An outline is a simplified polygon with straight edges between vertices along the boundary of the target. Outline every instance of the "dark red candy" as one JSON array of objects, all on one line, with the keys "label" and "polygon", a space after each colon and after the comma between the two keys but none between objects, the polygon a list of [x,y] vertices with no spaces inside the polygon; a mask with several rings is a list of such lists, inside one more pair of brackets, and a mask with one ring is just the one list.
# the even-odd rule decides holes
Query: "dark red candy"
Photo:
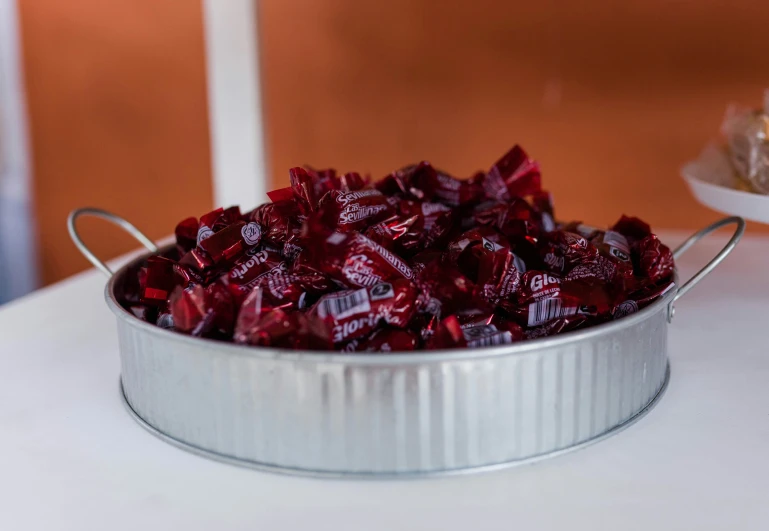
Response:
[{"label": "dark red candy", "polygon": [[650,226],[639,218],[622,215],[622,217],[612,226],[611,230],[619,233],[626,237],[632,245],[636,241],[640,240],[652,234]]},{"label": "dark red candy", "polygon": [[540,217],[527,202],[516,196],[505,203],[495,203],[488,205],[484,205],[476,211],[473,217],[478,224],[493,227],[509,239],[513,240],[528,237],[537,237],[540,232]]},{"label": "dark red candy", "polygon": [[[486,226],[482,226],[463,233],[454,238],[448,245],[447,250],[447,260],[451,263],[457,263],[460,259],[460,255],[467,254],[475,248],[478,252],[474,255],[478,256],[485,251],[490,253],[500,249],[509,249],[509,244],[503,236],[491,227]],[[472,278],[475,277],[475,273],[465,273]]]},{"label": "dark red candy", "polygon": [[272,248],[267,247],[259,249],[255,247],[251,249],[236,262],[221,278],[222,283],[227,286],[237,303],[242,302],[252,289],[268,277],[288,274],[289,266],[280,252]]},{"label": "dark red candy", "polygon": [[464,335],[463,330],[457,316],[453,315],[449,315],[438,324],[433,334],[429,338],[426,343],[425,348],[430,349],[439,349],[460,348],[468,346]]},{"label": "dark red candy", "polygon": [[[508,330],[501,330],[492,324],[485,324],[487,325],[463,326],[463,335],[468,347],[473,348],[509,344],[521,339],[521,336],[514,336],[512,332]],[[521,331],[522,336],[522,330],[519,326],[516,330]]]},{"label": "dark red candy", "polygon": [[521,287],[521,277],[526,271],[526,266],[522,259],[515,254],[505,248],[501,248],[492,252],[486,252],[479,258],[476,282],[479,287],[481,296],[488,302],[493,305],[497,304],[501,301],[512,297],[516,297]]},{"label": "dark red candy", "polygon": [[596,231],[591,238],[591,242],[598,250],[600,254],[615,259],[620,262],[632,264],[630,244],[625,236],[617,232],[611,231]]},{"label": "dark red candy", "polygon": [[200,242],[199,246],[215,264],[226,263],[231,263],[244,254],[247,250],[256,246],[260,243],[262,231],[261,226],[255,222],[247,222],[240,221],[230,225],[211,236]]},{"label": "dark red candy", "polygon": [[196,245],[199,245],[201,241],[202,241],[214,234],[213,227],[215,223],[223,213],[223,208],[218,208],[201,216],[199,221],[198,232],[196,236]]},{"label": "dark red candy", "polygon": [[176,244],[179,251],[180,256],[193,249],[197,244],[197,237],[199,225],[198,219],[194,217],[189,217],[178,223],[175,229]]},{"label": "dark red candy", "polygon": [[538,193],[541,189],[541,177],[539,165],[536,161],[530,159],[523,149],[516,145],[498,161],[492,167],[486,175],[483,184],[487,197],[504,203],[515,197],[521,197]]},{"label": "dark red candy", "polygon": [[430,230],[437,220],[442,214],[451,210],[451,208],[440,203],[426,201],[422,202],[410,200],[401,200],[397,202],[397,207],[400,215],[404,217],[420,216],[424,219],[423,226],[424,230]]},{"label": "dark red candy", "polygon": [[675,267],[673,255],[669,248],[660,242],[658,238],[654,235],[649,235],[641,240],[638,244],[638,256],[637,273],[655,283],[668,278],[672,277]]},{"label": "dark red candy", "polygon": [[458,231],[461,218],[460,214],[458,210],[451,210],[440,213],[436,216],[432,226],[428,229],[422,241],[421,247],[425,249],[442,249],[455,234]]},{"label": "dark red candy", "polygon": [[386,195],[398,195],[407,198],[428,201],[433,197],[437,179],[437,174],[435,169],[431,166],[429,162],[424,161],[420,163],[407,166],[393,172],[382,179],[374,186],[379,190]]},{"label": "dark red candy", "polygon": [[[267,195],[272,202],[272,203],[287,202],[292,202],[293,204],[295,198],[293,190],[290,186],[283,188],[277,189],[267,192]],[[267,204],[263,204],[262,207]]]},{"label": "dark red candy", "polygon": [[633,266],[628,242],[625,237],[615,231],[595,231],[591,241],[598,250],[599,256],[581,262],[572,268],[566,276],[567,280],[589,279],[614,284],[621,290],[626,289],[633,284]]},{"label": "dark red candy", "polygon": [[201,242],[216,233],[232,224],[241,220],[241,214],[238,206],[233,206],[226,209],[218,208],[202,216],[199,221],[198,231],[196,237],[196,244],[199,246]]},{"label": "dark red candy", "polygon": [[509,344],[522,339],[522,329],[517,327],[501,330],[494,324],[461,324],[457,316],[451,315],[440,322],[433,335],[427,340],[426,348],[431,349],[470,348],[476,348],[499,345]]},{"label": "dark red candy", "polygon": [[225,287],[219,284],[213,284],[205,288],[199,285],[194,285],[184,289],[180,287],[176,288],[171,295],[169,302],[170,312],[173,318],[173,325],[176,330],[195,336],[228,338],[232,335],[235,317],[235,307],[231,296]]},{"label": "dark red candy", "polygon": [[416,300],[418,293],[416,286],[408,280],[402,279],[391,282],[381,283],[370,287],[356,290],[347,290],[322,296],[309,312],[324,320],[332,328],[332,339],[336,345],[369,335],[379,324],[386,324],[392,327],[403,328],[408,326],[416,310]]},{"label": "dark red candy", "polygon": [[230,225],[242,220],[242,215],[238,206],[232,206],[223,210],[214,220],[211,228],[215,234],[216,233]]},{"label": "dark red candy", "polygon": [[556,228],[552,194],[546,191],[539,191],[531,195],[532,208],[537,215],[538,215],[540,228],[543,232],[549,232],[555,230]]},{"label": "dark red candy", "polygon": [[508,312],[521,324],[530,328],[545,324],[556,319],[578,315],[584,315],[595,318],[604,318],[608,317],[614,305],[615,297],[611,290],[607,290],[605,284],[597,284],[575,281],[562,281],[558,286],[558,290],[542,297],[543,289],[539,293],[541,298],[531,298],[529,302],[523,302],[517,307],[507,308]]},{"label": "dark red candy", "polygon": [[291,290],[281,289],[280,281],[285,277],[273,277],[252,290],[240,305],[235,330],[236,334],[252,329],[266,314],[279,309],[288,312],[299,309],[302,292],[298,290]]},{"label": "dark red candy", "polygon": [[580,263],[594,260],[598,255],[598,250],[585,238],[578,234],[562,231],[554,231],[542,236],[541,258],[551,272],[561,274],[569,271],[576,265]]},{"label": "dark red candy", "polygon": [[262,230],[260,225],[255,222],[248,222],[238,221],[202,240],[198,246],[181,258],[180,263],[196,272],[208,281],[220,270],[234,263],[250,249],[260,244]]},{"label": "dark red candy", "polygon": [[455,207],[465,205],[478,203],[484,196],[484,190],[483,185],[485,178],[485,174],[481,172],[475,174],[468,179],[461,180],[437,169],[435,175],[435,180],[430,183],[433,187],[430,197],[435,201]]},{"label": "dark red candy", "polygon": [[419,301],[419,311],[440,317],[455,313],[463,308],[472,308],[477,305],[485,310],[483,300],[476,300],[476,285],[453,266],[438,261],[434,261],[427,264],[422,270],[416,280],[417,284],[422,291]]},{"label": "dark red candy", "polygon": [[329,190],[322,186],[314,176],[305,169],[300,167],[296,167],[289,170],[290,184],[297,202],[303,214],[308,215],[316,210],[318,203],[324,194]]},{"label": "dark red candy", "polygon": [[479,173],[466,180],[457,179],[444,172],[437,170],[427,161],[423,161],[418,164],[407,166],[390,174],[380,181],[375,187],[387,195],[397,194],[409,199],[416,199],[422,201],[433,201],[452,206],[457,206],[474,203],[480,200],[484,194],[483,187],[484,173]]},{"label": "dark red candy", "polygon": [[258,223],[264,229],[263,236],[264,240],[277,248],[282,248],[288,243],[296,244],[300,234],[304,217],[300,212],[296,202],[292,199],[278,201],[262,205],[245,215],[246,220]]},{"label": "dark red candy", "polygon": [[612,256],[601,254],[588,260],[581,262],[572,268],[563,278],[567,280],[578,280],[590,282],[598,282],[616,285],[618,289],[623,290],[627,289],[634,283],[633,278],[633,269],[632,264],[619,260]]},{"label": "dark red candy", "polygon": [[457,315],[463,329],[471,327],[493,325],[499,330],[505,330],[510,332],[514,338],[519,339],[523,338],[523,330],[521,326],[506,317],[500,311],[484,312],[479,314]]},{"label": "dark red candy", "polygon": [[428,265],[434,262],[441,262],[443,257],[443,252],[436,250],[426,250],[417,254],[410,259],[409,264],[413,271],[416,277],[418,277],[422,270]]},{"label": "dark red candy", "polygon": [[349,192],[360,190],[368,186],[371,178],[368,176],[364,178],[358,172],[350,172],[341,176],[340,181],[340,188],[342,191]]},{"label": "dark red candy", "polygon": [[615,319],[631,314],[651,304],[661,298],[667,293],[676,288],[675,282],[671,280],[657,284],[647,284],[641,288],[631,293],[623,300],[615,305],[612,311],[612,317]]},{"label": "dark red candy", "polygon": [[394,217],[373,225],[366,230],[365,236],[389,250],[394,251],[400,255],[409,256],[420,249],[424,234],[423,228],[424,224],[423,219],[419,214],[408,218],[398,217]]},{"label": "dark red candy", "polygon": [[335,232],[328,234],[317,234],[308,242],[307,253],[307,265],[323,273],[347,287],[369,287],[382,282],[403,278],[410,279],[414,278],[414,273],[403,260],[382,246],[356,232],[346,233]]},{"label": "dark red candy", "polygon": [[333,346],[328,328],[323,321],[312,315],[299,312],[288,312],[278,307],[267,312],[260,312],[255,316],[248,310],[240,312],[233,339],[237,343],[269,347],[309,350],[331,350]]},{"label": "dark red candy", "polygon": [[353,192],[332,191],[325,195],[321,201],[318,208],[322,211],[321,217],[328,228],[342,232],[363,231],[370,226],[393,216],[396,212],[382,193],[375,189],[367,189]]},{"label": "dark red candy", "polygon": [[518,297],[520,304],[528,304],[534,301],[551,297],[560,293],[562,280],[560,276],[547,272],[535,270],[525,272],[521,279],[521,288]]},{"label": "dark red candy", "polygon": [[526,329],[524,333],[526,339],[533,339],[546,337],[579,329],[585,326],[591,321],[587,315],[577,314],[559,318],[550,321],[540,326]]},{"label": "dark red candy", "polygon": [[198,278],[187,268],[170,259],[159,256],[150,256],[147,261],[141,280],[141,301],[146,304],[158,304],[165,305],[171,293],[176,286],[186,287],[192,282],[199,282]]},{"label": "dark red candy", "polygon": [[419,337],[413,332],[407,330],[403,330],[386,328],[380,328],[367,337],[353,340],[344,346],[341,351],[346,353],[361,352],[403,352],[415,350],[418,344]]}]

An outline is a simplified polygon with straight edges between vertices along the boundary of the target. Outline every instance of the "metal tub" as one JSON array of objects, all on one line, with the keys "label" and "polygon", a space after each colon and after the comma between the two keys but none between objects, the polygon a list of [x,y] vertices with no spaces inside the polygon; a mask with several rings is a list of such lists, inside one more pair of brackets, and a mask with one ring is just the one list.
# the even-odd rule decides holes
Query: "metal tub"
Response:
[{"label": "metal tub", "polygon": [[87,214],[105,218],[124,227],[155,253],[159,249],[125,220],[94,208],[72,212],[69,222],[72,239],[94,264],[110,276],[105,292],[107,303],[117,318],[121,365],[121,388],[128,410],[143,427],[170,443],[211,458],[267,470],[310,475],[375,477],[432,475],[492,469],[550,456],[594,442],[623,428],[649,410],[662,393],[668,381],[667,328],[673,315],[674,303],[728,255],[746,228],[742,218],[726,218],[698,232],[673,252],[677,258],[701,238],[728,223],[738,226],[732,238],[716,257],[688,281],[642,311],[613,322],[559,336],[482,349],[378,354],[337,354],[250,347],[190,337],[143,322],[121,307],[115,295],[130,267],[147,257],[139,258],[113,274],[81,241],[75,229],[75,218]]}]

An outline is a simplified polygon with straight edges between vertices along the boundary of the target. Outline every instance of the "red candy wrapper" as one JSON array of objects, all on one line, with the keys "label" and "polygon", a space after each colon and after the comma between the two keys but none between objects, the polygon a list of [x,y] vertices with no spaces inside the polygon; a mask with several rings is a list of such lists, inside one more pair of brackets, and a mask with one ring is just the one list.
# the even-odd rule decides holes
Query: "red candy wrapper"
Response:
[{"label": "red candy wrapper", "polygon": [[352,192],[332,191],[325,195],[319,204],[319,208],[323,213],[321,217],[330,229],[346,232],[355,231],[362,231],[370,226],[393,216],[396,212],[381,192],[373,189]]},{"label": "red candy wrapper", "polygon": [[233,340],[237,343],[259,346],[307,350],[333,350],[333,344],[330,339],[329,331],[324,323],[314,316],[298,312],[287,312],[279,308],[275,308],[267,312],[259,312],[258,317],[252,317],[248,311],[244,314],[242,309],[238,320]]},{"label": "red candy wrapper", "polygon": [[218,232],[204,238],[197,247],[182,257],[179,263],[193,271],[206,282],[210,281],[216,274],[235,262],[249,250],[260,243],[262,230],[258,223],[238,221],[223,229]]},{"label": "red candy wrapper", "polygon": [[558,319],[580,315],[588,317],[607,317],[613,306],[612,301],[600,286],[594,286],[592,291],[580,297],[565,290],[557,295],[533,301],[522,307],[510,310],[511,315],[528,328],[537,327]]},{"label": "red candy wrapper", "polygon": [[232,337],[235,315],[235,308],[234,303],[228,291],[222,286],[218,284],[213,284],[205,288],[199,285],[195,285],[185,289],[177,287],[171,295],[169,302],[170,312],[173,318],[173,328],[194,336],[207,337]]},{"label": "red candy wrapper", "polygon": [[589,323],[589,316],[578,314],[552,320],[543,325],[527,329],[524,334],[526,339],[532,339],[541,338],[576,330],[585,326]]},{"label": "red candy wrapper", "polygon": [[619,233],[626,237],[630,242],[631,244],[652,234],[650,226],[641,220],[635,217],[630,217],[623,215],[617,223],[615,223],[611,230]]},{"label": "red candy wrapper", "polygon": [[516,297],[521,288],[521,279],[526,270],[526,266],[523,260],[515,254],[504,248],[490,252],[486,252],[479,260],[477,280],[481,295],[489,304],[496,305],[501,301]]},{"label": "red candy wrapper", "polygon": [[516,197],[521,197],[539,193],[541,189],[541,177],[539,165],[536,161],[531,160],[522,148],[516,145],[498,161],[488,172],[483,183],[487,197],[501,202],[506,202]]},{"label": "red candy wrapper", "polygon": [[318,241],[311,241],[307,249],[309,253],[307,261],[310,267],[327,275],[341,284],[350,287],[369,287],[382,282],[400,279],[414,279],[414,274],[406,262],[388,250],[359,233],[343,233],[335,232],[327,235],[317,234]]},{"label": "red candy wrapper", "polygon": [[464,308],[479,306],[483,309],[484,305],[483,301],[476,300],[477,286],[454,267],[435,260],[424,267],[415,281],[421,290],[419,302],[420,312],[440,317],[455,313]]},{"label": "red candy wrapper", "polygon": [[270,202],[242,216],[238,207],[218,208],[198,218],[185,218],[175,227],[176,249],[137,265],[115,290],[124,307],[139,319],[181,333],[253,345],[295,349],[340,350],[344,352],[398,352],[418,349],[479,348],[560,334],[627,316],[663,297],[674,285],[673,255],[640,219],[624,216],[608,231],[577,222],[555,223],[552,196],[541,188],[540,166],[516,145],[489,169],[462,181],[424,161],[395,171],[373,185],[359,174],[295,167],[289,171],[290,187],[269,192]]},{"label": "red candy wrapper", "polygon": [[193,249],[197,244],[197,237],[199,225],[198,218],[191,217],[183,220],[175,227],[175,234],[177,247],[180,256]]},{"label": "red candy wrapper", "polygon": [[541,251],[543,261],[552,273],[561,274],[568,272],[578,264],[595,260],[598,255],[598,250],[585,238],[578,234],[561,231],[549,233],[543,236]]},{"label": "red candy wrapper", "polygon": [[300,212],[296,202],[292,201],[279,201],[262,205],[245,215],[246,220],[256,222],[263,230],[263,237],[265,241],[277,248],[282,248],[287,244],[297,244],[300,235],[303,222],[305,218]]},{"label": "red candy wrapper", "polygon": [[403,352],[412,351],[417,348],[419,339],[417,335],[411,331],[385,328],[381,328],[372,333],[370,337],[352,340],[340,350],[345,353],[364,352]]},{"label": "red candy wrapper", "polygon": [[536,238],[541,233],[541,217],[531,207],[527,202],[520,198],[513,198],[509,203],[497,203],[489,205],[482,205],[474,214],[474,221],[481,225],[493,227],[506,237],[513,241],[524,238]]},{"label": "red candy wrapper", "polygon": [[254,287],[265,281],[267,277],[287,275],[289,271],[289,265],[278,250],[270,248],[264,248],[260,250],[253,248],[237,261],[233,267],[221,278],[222,283],[227,286],[234,299],[240,304]]},{"label": "red candy wrapper", "polygon": [[500,330],[494,324],[462,325],[457,317],[453,315],[441,321],[436,331],[428,341],[426,346],[428,349],[467,348],[476,348],[509,344],[522,339],[522,333],[520,328],[514,328],[515,332],[508,330]]},{"label": "red candy wrapper", "polygon": [[403,328],[408,326],[416,310],[416,300],[418,292],[414,284],[407,280],[398,280],[391,283],[381,283],[368,288],[342,291],[322,296],[309,313],[327,322],[332,330],[332,338],[335,344],[339,344],[368,335],[380,324],[386,324],[392,327]]},{"label": "red candy wrapper", "polygon": [[365,236],[389,250],[394,251],[398,254],[408,256],[419,250],[423,237],[423,219],[418,215],[407,218],[403,218],[395,217],[369,227],[365,232]]},{"label": "red candy wrapper", "polygon": [[656,283],[661,280],[672,276],[675,268],[674,259],[672,253],[668,247],[661,243],[657,237],[653,235],[649,235],[641,240],[638,244],[638,264],[637,273],[643,277],[648,278],[651,282]]}]

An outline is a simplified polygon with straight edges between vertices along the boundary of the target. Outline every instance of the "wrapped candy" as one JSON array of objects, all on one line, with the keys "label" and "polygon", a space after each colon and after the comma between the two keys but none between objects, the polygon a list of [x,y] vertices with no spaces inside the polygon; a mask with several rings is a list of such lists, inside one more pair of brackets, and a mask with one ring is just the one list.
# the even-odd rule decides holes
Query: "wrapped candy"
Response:
[{"label": "wrapped candy", "polygon": [[341,351],[346,353],[363,352],[405,352],[417,349],[419,338],[415,333],[407,330],[380,328],[366,338],[354,339],[344,346]]},{"label": "wrapped candy", "polygon": [[198,218],[186,218],[175,227],[176,249],[148,258],[115,289],[124,307],[138,319],[184,334],[264,347],[347,352],[407,352],[418,349],[480,348],[551,336],[622,318],[656,302],[675,286],[673,254],[641,219],[623,216],[608,231],[578,222],[556,223],[551,195],[542,189],[539,165],[516,145],[487,171],[461,181],[424,161],[395,171],[373,185],[358,173],[297,167],[289,170],[290,186],[269,192],[270,202],[242,215],[238,207],[218,208]]},{"label": "wrapped candy", "polygon": [[374,189],[370,189],[351,192],[333,191],[326,194],[320,202],[318,208],[324,213],[320,215],[329,228],[343,232],[362,231],[370,226],[393,216],[395,211],[382,193]]},{"label": "wrapped candy", "polygon": [[329,350],[333,348],[328,329],[322,321],[314,316],[298,312],[287,312],[280,308],[274,308],[269,311],[260,312],[257,317],[253,317],[247,312],[241,311],[234,334],[234,342],[258,346],[292,349],[319,350]]},{"label": "wrapped candy", "polygon": [[344,286],[353,287],[368,287],[382,282],[401,278],[410,279],[414,278],[414,274],[406,262],[388,250],[357,232],[345,233],[334,232],[311,241],[307,248],[308,252],[307,262],[308,266],[327,275]]},{"label": "wrapped candy", "polygon": [[763,194],[769,194],[769,90],[765,90],[764,95],[764,104],[763,109],[757,110],[740,108],[736,106],[729,107],[722,128],[722,133],[726,139],[732,164],[738,175],[756,192]]},{"label": "wrapped candy", "polygon": [[221,282],[228,287],[231,294],[238,303],[242,302],[249,293],[267,277],[283,275],[288,275],[289,265],[280,252],[272,248],[266,247],[261,249],[254,247],[239,259],[221,278]]},{"label": "wrapped candy", "polygon": [[502,202],[507,202],[514,198],[535,194],[541,191],[541,177],[539,165],[536,161],[531,160],[522,148],[516,145],[498,161],[490,169],[485,178],[483,184],[487,197]]},{"label": "wrapped candy", "polygon": [[401,279],[391,283],[387,282],[377,284],[368,288],[341,291],[322,296],[309,313],[318,317],[328,323],[332,330],[332,339],[336,345],[367,335],[382,323],[397,328],[407,328],[416,310],[417,289],[409,280]]},{"label": "wrapped candy", "polygon": [[194,285],[184,289],[179,286],[172,293],[169,300],[170,313],[173,319],[173,327],[178,330],[194,336],[207,337],[228,337],[232,335],[235,317],[235,306],[231,296],[227,290],[219,284],[213,284],[205,288],[199,285]]}]

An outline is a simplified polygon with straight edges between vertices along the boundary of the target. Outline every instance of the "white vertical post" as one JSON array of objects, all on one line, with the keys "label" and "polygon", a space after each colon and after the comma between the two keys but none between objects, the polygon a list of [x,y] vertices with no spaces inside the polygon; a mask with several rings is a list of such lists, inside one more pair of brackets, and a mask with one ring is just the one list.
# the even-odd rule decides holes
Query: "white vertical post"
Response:
[{"label": "white vertical post", "polygon": [[26,108],[24,95],[16,0],[0,0],[0,303],[32,291],[38,284],[35,237],[36,233],[32,209],[30,165],[27,144]]},{"label": "white vertical post", "polygon": [[244,210],[266,201],[267,182],[268,178],[263,121],[262,117],[256,0],[203,0],[203,12],[205,32],[208,90],[209,120],[213,174],[213,191],[215,206],[241,205]]}]

